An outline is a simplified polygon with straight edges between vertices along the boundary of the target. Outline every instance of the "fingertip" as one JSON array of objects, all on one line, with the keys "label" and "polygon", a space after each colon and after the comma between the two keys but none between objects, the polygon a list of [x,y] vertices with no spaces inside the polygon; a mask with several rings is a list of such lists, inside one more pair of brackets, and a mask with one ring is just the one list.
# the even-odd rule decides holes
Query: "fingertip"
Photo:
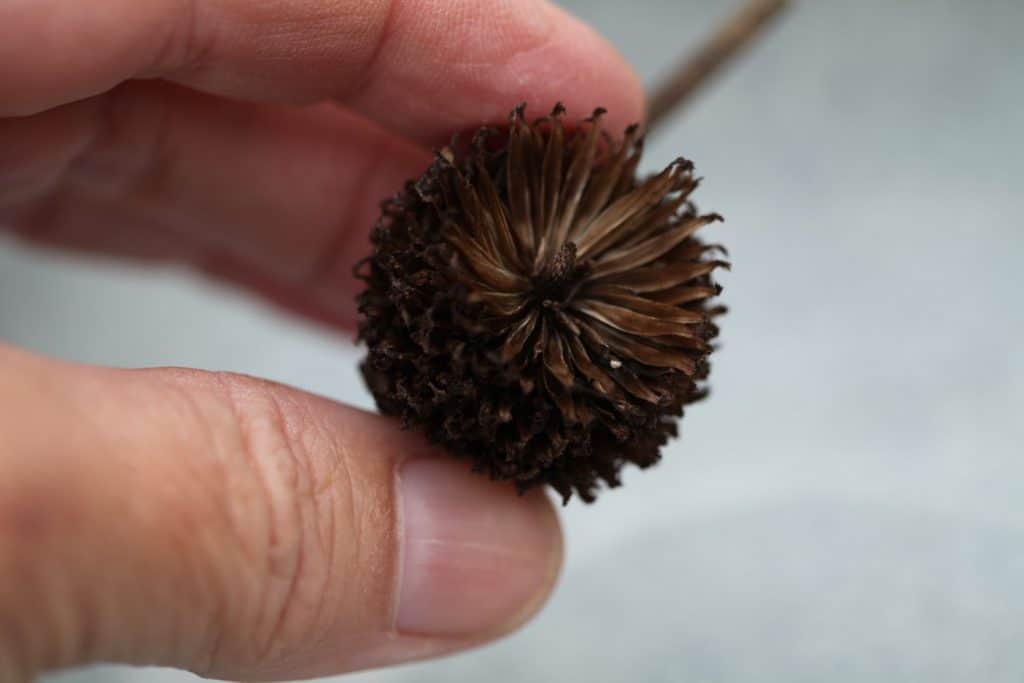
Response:
[{"label": "fingertip", "polygon": [[511,108],[525,101],[532,116],[546,115],[558,101],[564,104],[570,118],[586,118],[597,106],[609,110],[604,122],[612,133],[643,120],[645,104],[644,90],[637,74],[615,47],[585,23],[547,0],[520,0],[489,4],[476,0],[453,0],[442,5],[431,0],[411,0],[399,4],[390,22],[389,38],[359,90],[342,97],[346,104],[404,135],[430,145],[445,143],[452,134],[487,124],[504,124]]},{"label": "fingertip", "polygon": [[538,115],[545,114],[558,102],[564,104],[571,118],[586,118],[598,107],[608,110],[603,123],[613,133],[621,132],[626,126],[644,121],[645,113],[645,91],[639,75],[613,43],[601,35],[588,24],[556,5],[544,2],[557,27],[547,48],[533,53],[523,53],[509,63],[509,70],[514,78],[518,74],[530,74],[530,88],[536,95],[528,99]]},{"label": "fingertip", "polygon": [[[320,676],[454,653],[506,634],[535,613],[551,591],[561,563],[562,543],[556,512],[541,490],[519,497],[512,486],[470,472],[467,463],[436,452],[415,432],[402,432],[394,420],[352,409],[272,382],[237,375],[168,368],[128,371],[57,364],[0,346],[0,367],[11,377],[0,396],[18,429],[0,436],[6,458],[0,498],[13,521],[0,543],[13,543],[15,567],[41,579],[20,594],[0,591],[0,612],[19,613],[28,599],[41,607],[35,627],[46,641],[67,643],[67,651],[40,654],[25,665],[33,669],[100,660],[180,666],[212,677],[263,680]],[[55,593],[65,591],[80,608],[59,623],[48,620]]]},{"label": "fingertip", "polygon": [[508,483],[495,483],[468,471],[465,464],[442,456],[416,458],[404,464],[399,473],[399,498],[401,502],[400,571],[395,626],[398,634],[478,641],[491,639],[513,630],[538,611],[552,590],[562,562],[562,537],[556,513],[544,493],[536,490],[520,497]]}]

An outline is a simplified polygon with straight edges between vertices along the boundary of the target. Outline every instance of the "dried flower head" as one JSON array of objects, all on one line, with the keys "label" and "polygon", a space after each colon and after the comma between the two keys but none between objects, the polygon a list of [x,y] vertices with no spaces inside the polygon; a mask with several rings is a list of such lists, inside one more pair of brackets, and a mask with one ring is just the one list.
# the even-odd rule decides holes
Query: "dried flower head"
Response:
[{"label": "dried flower head", "polygon": [[686,404],[702,397],[711,340],[718,332],[711,319],[723,310],[707,304],[721,289],[710,279],[714,270],[728,264],[712,257],[721,247],[703,244],[694,233],[720,216],[699,214],[687,198],[697,185],[690,162],[680,159],[647,180],[635,178],[643,141],[633,125],[618,144],[601,128],[602,109],[575,127],[564,126],[561,105],[547,117],[528,124],[522,105],[512,112],[508,128],[479,130],[469,143],[442,149],[424,176],[382,204],[383,214],[371,236],[376,251],[356,270],[367,284],[360,298],[360,335],[369,348],[362,372],[382,412],[397,416],[492,478],[514,481],[521,490],[547,482],[567,500],[575,490],[587,503],[593,500],[599,479],[616,487],[620,468],[629,461],[643,468],[655,463]]}]

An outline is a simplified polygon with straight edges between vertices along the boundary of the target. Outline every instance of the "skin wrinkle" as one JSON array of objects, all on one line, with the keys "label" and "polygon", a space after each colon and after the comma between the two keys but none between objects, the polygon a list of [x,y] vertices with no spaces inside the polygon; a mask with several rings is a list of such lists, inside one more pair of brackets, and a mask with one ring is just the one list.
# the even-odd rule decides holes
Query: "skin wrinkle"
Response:
[{"label": "skin wrinkle", "polygon": [[[288,438],[297,443],[303,443],[303,450],[307,453],[339,454],[326,460],[328,466],[323,474],[315,473],[313,467],[308,497],[313,508],[314,529],[317,541],[327,560],[327,571],[317,595],[327,595],[332,582],[335,552],[337,547],[336,520],[341,517],[356,522],[359,507],[355,503],[355,497],[358,490],[354,483],[348,457],[344,452],[344,444],[335,442],[328,431],[323,429],[307,407],[293,400],[285,414],[298,417],[287,421]],[[320,623],[326,600],[314,600],[315,618],[312,623]],[[347,517],[340,516],[336,513],[339,498],[343,492],[348,494],[343,496],[348,505]],[[353,543],[357,548],[361,547],[359,530],[361,525],[353,523]],[[320,499],[327,496],[327,514],[322,514]],[[327,534],[321,529],[325,519],[328,526]],[[311,439],[313,434],[317,438],[313,443],[304,443]],[[287,399],[276,398],[275,403]]]},{"label": "skin wrinkle", "polygon": [[[55,240],[63,228],[65,215],[74,214],[77,208],[78,187],[93,187],[81,180],[98,178],[94,170],[95,159],[108,149],[115,148],[115,141],[123,139],[127,125],[145,135],[143,144],[134,139],[133,154],[141,163],[129,173],[120,174],[120,186],[112,192],[109,186],[104,194],[115,194],[120,202],[134,203],[140,191],[147,187],[157,190],[169,181],[169,167],[171,156],[169,152],[170,110],[166,103],[166,97],[160,98],[158,106],[150,107],[157,102],[147,101],[147,126],[134,125],[134,111],[138,108],[131,85],[123,85],[99,97],[69,106],[78,107],[93,106],[96,113],[92,118],[91,131],[78,145],[78,149],[68,155],[62,169],[54,169],[49,182],[49,191],[28,204],[25,210],[30,218],[19,226],[18,233],[24,237],[37,241]],[[149,108],[155,109],[160,113],[148,119]],[[102,174],[104,180],[111,180],[110,174]],[[112,223],[110,230],[117,231]]]},{"label": "skin wrinkle", "polygon": [[[302,580],[289,600],[293,607],[300,607],[304,617],[297,623],[309,625],[302,633],[303,642],[326,638],[328,630],[323,618],[328,596],[333,585],[333,564],[339,539],[335,535],[337,518],[345,518],[352,521],[353,530],[358,528],[357,506],[352,507],[356,490],[346,459],[325,459],[313,460],[301,456],[315,453],[332,454],[339,451],[317,419],[310,412],[308,406],[296,401],[289,395],[274,394],[271,400],[280,407],[286,401],[289,411],[281,410],[286,438],[295,445],[294,451],[305,464],[306,482],[297,492],[302,501],[307,501],[311,514],[312,535],[305,535],[307,540],[303,545],[303,560],[313,548],[317,561],[309,563],[311,568],[327,567],[317,582],[315,574],[298,567],[296,576]],[[337,512],[337,498],[343,495],[350,507],[348,517],[341,517]],[[345,537],[346,545],[359,546],[357,532]],[[326,472],[320,473],[316,465],[326,460],[329,464]],[[323,529],[325,522],[329,527],[329,533],[325,537]]]},{"label": "skin wrinkle", "polygon": [[[337,495],[333,486],[328,486],[321,491],[314,490],[312,497],[314,509],[314,526],[320,546],[325,557],[326,567],[322,581],[316,592],[326,599],[314,600],[314,610],[310,623],[315,625],[322,624],[330,588],[334,583],[334,566],[337,544],[335,540],[336,516],[335,512]],[[320,495],[327,495],[327,506],[329,511],[325,516],[321,514],[319,502]],[[331,472],[326,479],[331,480],[336,479],[333,473],[338,467],[332,467]],[[337,453],[336,449],[332,447],[324,452]],[[346,467],[346,480],[352,481]],[[320,636],[321,641],[327,637],[326,632]],[[327,527],[326,534],[323,529],[325,523]]]},{"label": "skin wrinkle", "polygon": [[[250,387],[233,388],[234,401],[242,412],[250,414],[268,411],[270,435],[251,435],[247,442],[252,451],[251,460],[262,461],[265,455],[271,458],[268,464],[280,477],[282,460],[290,463],[292,475],[285,475],[287,494],[295,523],[288,525],[296,534],[286,542],[284,538],[277,538],[272,547],[289,547],[290,562],[286,572],[272,562],[270,568],[272,575],[287,579],[288,584],[282,595],[271,601],[278,606],[267,610],[273,617],[260,617],[261,622],[273,620],[273,624],[261,641],[259,662],[272,669],[288,658],[278,649],[288,642],[308,642],[316,638],[325,625],[320,618],[330,584],[330,574],[318,579],[306,569],[323,566],[326,555],[329,568],[335,552],[334,527],[337,516],[334,504],[325,512],[320,505],[319,497],[327,492],[333,500],[338,495],[341,485],[334,465],[331,485],[325,486],[304,454],[320,445],[308,443],[310,431],[316,432],[316,421],[311,419],[307,408],[276,392],[249,394]],[[309,523],[318,527],[326,513],[332,531],[331,539],[317,544],[316,535],[307,533]],[[265,408],[252,405],[251,396],[267,400],[270,405]],[[281,446],[272,448],[272,453],[260,444],[264,442]],[[241,428],[251,431],[257,428],[249,421]],[[351,482],[351,476],[346,472],[344,480]],[[351,520],[358,522],[353,508]],[[282,504],[279,500],[273,506],[279,509]],[[310,558],[311,551],[317,556],[315,561]],[[318,615],[310,620],[308,613]],[[301,630],[293,634],[297,624]]]},{"label": "skin wrinkle", "polygon": [[[187,72],[203,64],[215,50],[216,41],[215,22],[202,22],[199,7],[199,0],[170,0],[177,3],[180,9],[172,14],[179,18],[169,26],[162,47],[154,53],[150,67],[140,70],[140,78],[171,72]],[[200,30],[204,27],[210,28],[204,33]]]},{"label": "skin wrinkle", "polygon": [[[199,404],[198,396],[184,387],[198,375],[197,371],[181,370],[174,375],[175,381],[166,381],[169,371],[165,369],[157,372],[143,371],[123,371],[132,374],[155,375],[163,379],[159,387],[177,397],[177,402],[162,401],[162,414],[170,414],[170,405],[182,405],[186,412],[185,423],[204,436],[199,441],[208,444],[214,457],[204,460],[209,467],[189,469],[190,488],[215,479],[217,484],[207,487],[206,499],[217,502],[211,507],[214,513],[220,513],[221,520],[229,531],[228,537],[241,541],[244,536],[223,501],[228,501],[228,473],[225,464],[223,438],[217,438],[225,431],[214,429],[208,410]],[[209,571],[199,560],[200,555],[189,550],[198,546],[197,540],[205,537],[203,533],[208,528],[209,519],[197,520],[191,532],[182,535],[181,551],[174,555],[183,559],[200,586],[205,586],[206,590],[199,590],[205,597],[203,602],[211,604],[210,618],[202,624],[212,632],[213,636],[199,636],[197,642],[212,642],[206,653],[189,652],[202,662],[196,671],[211,671],[227,629],[230,598],[238,577],[228,577],[221,571]],[[223,544],[210,549],[210,557],[215,558],[224,552]],[[182,613],[177,616],[181,623],[188,621],[191,630],[195,630],[195,623]],[[188,467],[191,459],[182,458],[177,465]],[[246,543],[239,543],[238,547],[245,553]],[[189,632],[180,628],[181,633]]]},{"label": "skin wrinkle", "polygon": [[[342,454],[341,457],[320,459],[318,463],[329,462],[326,472],[321,475],[311,463],[309,487],[300,492],[313,509],[313,522],[317,538],[323,539],[322,525],[327,524],[326,539],[318,543],[320,559],[310,566],[327,568],[320,580],[315,582],[309,574],[302,578],[301,589],[291,599],[294,608],[300,608],[301,617],[297,622],[309,624],[301,633],[300,640],[315,649],[323,645],[339,646],[334,627],[334,613],[329,620],[325,620],[325,610],[338,604],[332,596],[332,589],[338,589],[341,596],[357,591],[358,587],[350,588],[347,583],[352,577],[334,575],[336,551],[341,542],[348,551],[354,551],[356,557],[343,563],[366,567],[360,560],[359,551],[363,546],[359,510],[360,506],[355,503],[356,486],[341,447],[331,439],[322,440],[326,433],[306,406],[291,403],[289,396],[276,398],[288,403],[289,410],[283,411],[292,418],[287,420],[288,437],[305,453]],[[352,524],[342,538],[337,535],[337,519],[348,519]],[[269,661],[270,671],[277,671],[289,661],[287,657],[277,661]],[[340,511],[338,497],[343,497],[348,503],[348,518]],[[326,496],[326,511],[321,504],[321,496]]]},{"label": "skin wrinkle", "polygon": [[[260,567],[267,554],[254,547],[252,534],[245,531],[238,523],[240,517],[246,519],[245,529],[249,530],[274,523],[268,513],[259,521],[253,520],[251,508],[241,515],[231,513],[232,503],[247,505],[252,502],[252,496],[239,494],[228,473],[233,470],[234,456],[244,451],[244,437],[229,387],[234,383],[248,381],[243,377],[237,377],[228,373],[204,373],[183,369],[172,381],[164,383],[170,390],[180,396],[192,415],[191,421],[206,433],[214,457],[209,460],[219,476],[220,486],[211,488],[208,498],[217,502],[213,509],[221,513],[230,537],[237,540],[244,559],[242,567]],[[210,642],[210,648],[195,659],[201,663],[192,670],[201,675],[211,675],[221,670],[220,661],[223,656],[231,657],[233,653],[223,654],[224,643],[232,623],[240,624],[246,621],[243,615],[231,609],[230,604],[246,606],[246,601],[229,598],[233,594],[251,594],[259,588],[238,588],[242,583],[252,583],[250,574],[228,575],[221,571],[209,572],[198,571],[197,575],[201,577],[207,574],[212,577],[214,603],[209,623],[214,635],[200,638],[199,642]],[[195,392],[189,390],[213,388],[219,405],[229,411],[234,429],[225,431],[222,424],[218,423],[219,429],[214,429],[209,407],[199,405],[196,397],[207,395],[201,391]],[[264,491],[259,474],[247,467],[240,470],[251,473],[260,490]],[[213,556],[224,553],[223,545],[219,544],[212,550]],[[193,477],[198,481],[210,480],[206,475]],[[169,371],[160,369],[156,374],[162,377]],[[235,437],[225,444],[225,434]],[[258,498],[266,501],[268,495],[264,492]]]},{"label": "skin wrinkle", "polygon": [[[211,481],[211,472],[216,478],[216,484],[207,487],[207,497],[212,500],[222,499],[229,502],[232,498],[229,482],[229,469],[225,466],[228,460],[222,436],[224,430],[215,429],[205,410],[199,406],[197,396],[178,383],[163,381],[163,386],[177,396],[190,413],[192,425],[204,434],[204,442],[210,445],[213,457],[207,460],[213,466],[210,471],[194,469],[192,479],[199,486]],[[214,508],[220,511],[232,538],[242,540],[244,536],[242,527],[237,524],[237,516],[230,513],[229,506],[225,505]],[[162,379],[166,376],[166,369],[153,374]],[[247,551],[247,544],[241,542],[239,546],[243,553]],[[182,459],[183,466],[188,466],[189,459]],[[181,374],[193,375],[194,371],[185,371]],[[167,410],[166,403],[163,409]]]},{"label": "skin wrinkle", "polygon": [[[330,509],[333,513],[328,515],[327,541],[325,545],[327,549],[328,570],[324,578],[324,595],[329,594],[330,587],[336,584],[334,578],[335,562],[339,541],[337,534],[337,520],[342,518],[337,511],[339,507],[339,497],[343,497],[343,501],[348,504],[348,519],[355,519],[355,487],[347,456],[343,455],[335,459],[336,464],[331,467],[329,478],[336,483],[339,479],[336,473],[340,470],[343,474],[344,486],[332,485],[326,489]],[[326,605],[326,600],[317,601],[317,619],[319,620]],[[330,452],[335,453],[343,453],[343,444],[334,444]],[[356,544],[362,540],[360,534],[354,534]],[[346,491],[347,495],[342,496],[342,492]]]},{"label": "skin wrinkle", "polygon": [[69,150],[60,168],[51,169],[40,182],[41,189],[35,198],[22,202],[25,208],[15,211],[26,214],[27,220],[15,222],[15,233],[26,239],[44,241],[59,230],[58,217],[62,214],[63,196],[67,194],[67,179],[73,169],[92,153],[99,143],[106,116],[103,98],[99,100],[90,100],[85,103],[76,103],[68,106],[76,109],[92,105],[95,112],[90,119],[92,123],[85,127],[87,132],[76,144],[77,149]]},{"label": "skin wrinkle", "polygon": [[[232,417],[235,434],[239,440],[237,452],[246,466],[244,470],[253,475],[253,480],[258,486],[263,504],[265,529],[261,539],[257,544],[260,549],[254,558],[256,567],[265,566],[268,573],[258,572],[258,576],[272,578],[269,553],[277,538],[276,519],[272,509],[272,497],[261,468],[253,460],[251,438],[235,386],[239,379],[224,373],[215,373],[212,378],[218,384],[226,406]],[[254,624],[264,623],[267,606],[263,600],[258,600],[251,609],[255,609],[251,620],[238,619],[237,622],[250,621]],[[268,595],[269,591],[258,589],[257,595]],[[265,581],[261,580],[257,582],[261,586]],[[251,523],[246,526],[252,528]]]},{"label": "skin wrinkle", "polygon": [[[239,453],[252,473],[259,482],[267,512],[267,530],[261,546],[264,550],[261,565],[266,569],[261,584],[266,584],[266,589],[259,590],[257,594],[265,598],[257,601],[258,606],[254,622],[257,626],[257,639],[260,644],[256,649],[256,660],[262,662],[269,661],[272,653],[274,630],[280,618],[281,606],[273,604],[279,602],[275,595],[279,592],[273,587],[283,579],[286,584],[286,594],[295,578],[294,561],[290,562],[288,567],[282,568],[280,552],[282,538],[279,532],[278,512],[280,507],[269,481],[256,446],[251,419],[247,416],[246,409],[253,410],[240,393],[239,383],[232,378],[223,377],[224,387],[241,436],[241,448]],[[265,634],[259,634],[263,629],[259,624],[272,624]],[[297,533],[301,535],[301,524],[293,526]]]},{"label": "skin wrinkle", "polygon": [[[219,572],[212,572],[212,580],[215,587],[210,593],[214,596],[209,627],[213,633],[212,638],[208,636],[200,641],[210,641],[210,646],[203,654],[202,666],[196,671],[203,673],[212,672],[221,655],[221,651],[227,633],[231,610],[226,596],[231,596],[232,579]],[[214,471],[218,476],[219,487],[215,486],[208,488],[210,499],[230,501],[228,472],[224,465],[226,460],[222,440],[217,438],[218,430],[213,429],[209,419],[201,419],[201,414],[195,401],[190,393],[175,387],[177,391],[187,398],[187,402],[194,412],[201,429],[206,432],[206,440],[216,454],[213,459]],[[215,506],[215,510],[221,511],[229,536],[240,541],[238,545],[244,556],[248,547],[248,543],[240,542],[244,537],[243,530],[237,522],[237,516],[230,513],[230,503]],[[196,477],[200,481],[206,481],[207,477]]]},{"label": "skin wrinkle", "polygon": [[[353,524],[343,536],[344,546],[356,556],[343,563],[364,567],[371,573],[377,563],[367,561],[367,556],[372,559],[374,547],[362,539],[372,537],[374,543],[380,543],[380,522],[375,516],[361,513],[376,509],[373,498],[357,502],[354,495],[365,493],[372,496],[375,489],[356,488],[350,471],[345,465],[347,456],[338,444],[324,445],[319,439],[318,419],[311,413],[309,405],[293,404],[289,395],[275,395],[275,401],[285,416],[284,431],[298,453],[312,452],[339,453],[336,465],[334,457],[317,461],[328,465],[327,474],[321,474],[311,467],[308,486],[304,486],[297,492],[304,498],[319,498],[322,492],[329,492],[331,510],[315,515],[321,520],[326,513],[330,530],[330,538],[336,540],[327,544],[327,566],[332,567],[335,547],[342,538],[338,536],[335,526],[338,519],[345,519],[336,502],[339,497],[345,497],[349,505],[348,518]],[[331,597],[331,589],[335,589],[341,596],[363,592],[358,583],[358,577],[342,577],[340,582],[331,575],[326,576],[322,582],[313,581],[307,573],[298,586],[298,591],[288,600],[294,609],[315,611],[317,617],[312,619],[303,611],[300,623],[311,623],[309,631],[301,634],[300,641],[314,647],[316,643],[326,643],[328,638],[335,642],[339,635],[332,626],[334,620],[325,623],[319,616],[324,608],[337,604],[336,598]],[[269,656],[264,663],[264,671],[280,671],[288,663]],[[321,485],[325,477],[331,478],[333,485],[325,488]],[[310,500],[310,505],[321,511],[320,501]],[[280,640],[297,641],[296,633],[287,638],[279,636]],[[323,565],[323,558],[309,565],[316,567]],[[348,443],[343,435],[339,435],[339,443]],[[278,633],[285,633],[288,627],[286,622]],[[313,599],[303,599],[303,595],[311,595]],[[325,554],[322,545],[318,555]],[[318,495],[309,496],[314,490]],[[304,549],[310,548],[307,542]]]},{"label": "skin wrinkle", "polygon": [[[270,392],[269,397],[274,419],[273,425],[279,431],[286,460],[294,465],[295,478],[291,490],[292,495],[290,501],[296,523],[292,525],[296,532],[295,545],[296,550],[288,587],[283,596],[276,622],[268,634],[267,649],[268,654],[275,651],[275,645],[283,640],[280,636],[285,630],[290,616],[296,604],[299,585],[306,565],[308,549],[308,537],[304,523],[302,499],[309,499],[313,509],[313,523],[316,524],[317,514],[316,496],[303,491],[302,482],[307,481],[310,468],[307,461],[301,460],[294,446],[297,442],[291,437],[293,433],[276,394]],[[311,623],[308,628],[315,628],[317,624]]]},{"label": "skin wrinkle", "polygon": [[[105,94],[102,120],[96,143],[89,154],[80,157],[79,163],[69,169],[67,176],[69,182],[80,187],[89,188],[103,196],[139,206],[145,200],[161,200],[171,205],[176,199],[173,189],[177,184],[175,173],[178,158],[174,151],[174,135],[182,126],[175,125],[174,116],[181,113],[173,98],[174,92],[167,88],[144,86],[126,83]],[[97,176],[95,164],[99,164],[101,170],[105,170],[104,153],[123,151],[126,144],[131,146],[131,163],[125,169],[120,158],[114,162],[114,167],[122,166],[119,173],[103,173],[104,180],[117,179],[121,182],[109,187],[91,185]]]}]

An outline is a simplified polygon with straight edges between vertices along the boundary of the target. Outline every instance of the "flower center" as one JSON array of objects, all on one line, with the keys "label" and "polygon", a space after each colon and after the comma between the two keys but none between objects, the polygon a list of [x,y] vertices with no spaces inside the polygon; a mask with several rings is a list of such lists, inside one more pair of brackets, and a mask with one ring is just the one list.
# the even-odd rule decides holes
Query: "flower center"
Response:
[{"label": "flower center", "polygon": [[532,280],[534,287],[534,299],[545,306],[559,306],[568,302],[575,292],[585,270],[584,264],[578,264],[576,258],[577,248],[574,242],[567,242]]}]

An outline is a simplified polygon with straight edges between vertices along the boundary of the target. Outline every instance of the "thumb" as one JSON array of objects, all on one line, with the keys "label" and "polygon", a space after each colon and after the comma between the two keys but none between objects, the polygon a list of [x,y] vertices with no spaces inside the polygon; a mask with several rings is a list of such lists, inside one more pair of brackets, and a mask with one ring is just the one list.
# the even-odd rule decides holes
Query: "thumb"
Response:
[{"label": "thumb", "polygon": [[393,422],[270,383],[239,376],[174,369],[119,371],[56,363],[0,346],[0,601],[0,680],[28,679],[38,670],[98,661],[175,666],[211,677],[261,679],[310,677],[384,665],[456,651],[506,633],[534,612],[551,589],[561,558],[560,532],[553,508],[540,491],[520,498],[512,490],[467,473],[465,464],[432,453],[414,434],[400,432]]}]

